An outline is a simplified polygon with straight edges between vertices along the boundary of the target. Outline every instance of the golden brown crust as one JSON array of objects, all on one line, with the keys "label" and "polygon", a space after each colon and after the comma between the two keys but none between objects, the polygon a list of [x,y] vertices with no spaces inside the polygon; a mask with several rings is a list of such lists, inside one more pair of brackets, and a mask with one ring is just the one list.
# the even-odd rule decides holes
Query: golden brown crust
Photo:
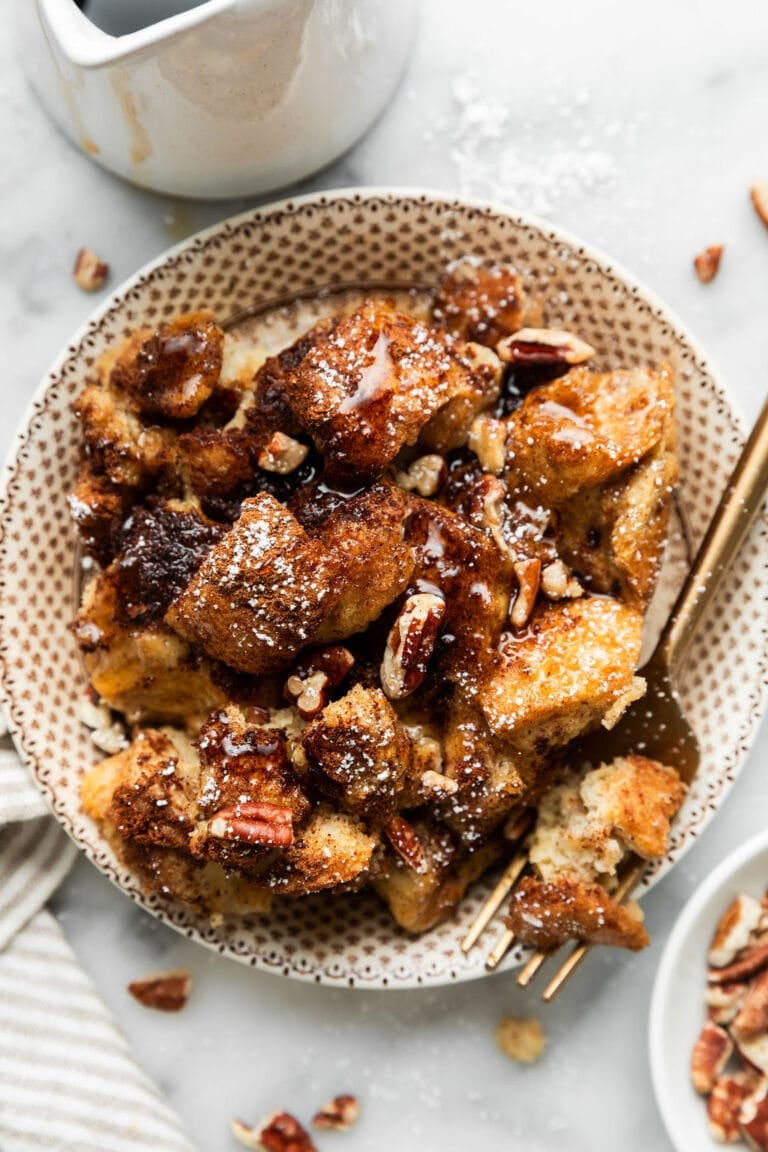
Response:
[{"label": "golden brown crust", "polygon": [[208,310],[184,314],[148,334],[143,332],[135,334],[120,353],[110,373],[110,387],[127,398],[132,408],[143,416],[183,420],[194,416],[212,393],[220,375],[222,364],[224,335]]},{"label": "golden brown crust", "polygon": [[564,745],[599,722],[612,705],[630,690],[640,651],[643,617],[639,611],[604,597],[587,597],[577,600],[539,604],[527,628],[518,636],[510,632],[502,649],[498,666],[488,675],[478,694],[479,703],[492,732],[521,750],[539,754]]},{"label": "golden brown crust", "polygon": [[399,791],[403,788],[410,764],[410,746],[408,738],[388,700],[379,689],[367,689],[357,685],[341,699],[327,706],[318,718],[310,723],[302,733],[301,744],[310,764],[316,771],[315,781],[342,809],[383,822],[394,812]]},{"label": "golden brown crust", "polygon": [[588,774],[588,786],[582,785],[582,793],[587,804],[594,800],[605,823],[615,830],[629,849],[646,859],[653,859],[663,855],[667,848],[671,820],[681,806],[686,793],[686,787],[675,770],[656,761],[639,755],[629,755]]},{"label": "golden brown crust", "polygon": [[465,260],[452,265],[438,285],[433,306],[433,319],[455,336],[494,348],[503,338],[540,319],[540,308],[533,308],[525,293],[522,279],[511,266],[503,264],[482,265],[475,261]]},{"label": "golden brown crust", "polygon": [[424,932],[450,917],[471,883],[481,875],[501,855],[502,847],[500,841],[487,841],[474,851],[461,850],[445,829],[419,822],[414,829],[422,850],[423,868],[418,872],[393,855],[389,855],[382,875],[374,880],[374,888],[387,904],[396,922],[403,928],[412,933]]},{"label": "golden brown crust", "polygon": [[208,655],[248,674],[263,674],[284,668],[315,633],[339,596],[335,587],[336,561],[319,543],[310,539],[289,511],[266,493],[243,502],[240,516],[232,528],[208,553],[199,570],[165,615],[170,625],[190,642],[198,644]]},{"label": "golden brown crust", "polygon": [[521,405],[508,419],[507,463],[506,478],[511,489],[549,506],[557,506],[583,489],[601,484],[640,461],[665,438],[674,407],[674,395],[669,371],[620,370],[600,375],[583,368],[575,368],[559,379],[530,391]]},{"label": "golden brown crust", "polygon": [[407,506],[404,494],[390,483],[380,480],[371,487],[350,496],[339,494],[335,500],[326,487],[310,486],[301,491],[300,499],[291,506],[310,537],[318,541],[337,560],[339,597],[324,619],[315,637],[316,642],[325,643],[345,638],[361,631],[380,616],[383,610],[405,590],[414,567],[413,551],[404,540],[404,524]]},{"label": "golden brown crust", "polygon": [[563,877],[555,884],[542,882],[526,876],[514,890],[506,923],[520,942],[545,951],[550,951],[569,941],[580,940],[593,944],[602,944],[639,950],[647,946],[649,938],[636,907],[619,905],[599,884],[589,884],[570,877]]},{"label": "golden brown crust", "polygon": [[497,380],[489,381],[487,372],[475,370],[469,360],[461,361],[461,349],[435,330],[428,328],[406,315],[392,310],[380,301],[369,301],[351,316],[341,320],[334,332],[319,340],[302,360],[289,382],[290,405],[303,427],[308,431],[324,458],[329,476],[371,478],[381,473],[404,444],[415,443],[423,426],[442,406],[460,398],[468,398],[476,411],[492,402],[498,390]]}]

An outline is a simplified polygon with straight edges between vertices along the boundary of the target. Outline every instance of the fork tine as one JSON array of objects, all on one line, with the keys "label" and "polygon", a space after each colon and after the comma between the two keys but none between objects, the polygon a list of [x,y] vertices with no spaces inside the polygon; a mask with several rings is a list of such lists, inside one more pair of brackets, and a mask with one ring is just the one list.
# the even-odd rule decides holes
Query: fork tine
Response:
[{"label": "fork tine", "polygon": [[527,864],[527,854],[520,850],[505,869],[497,884],[484,903],[460,946],[465,954],[469,952],[490,922],[509,893]]},{"label": "fork tine", "polygon": [[[584,943],[579,943],[562,964],[542,994],[542,999],[549,1004],[559,993],[582,962],[591,949],[591,945]],[[640,858],[636,858],[622,878],[614,894],[615,901],[622,904],[636,886],[646,868],[647,862]],[[539,956],[546,958],[546,954],[537,953],[529,964]]]},{"label": "fork tine", "polygon": [[541,951],[537,951],[532,955],[519,974],[517,980],[519,987],[526,988],[546,960],[549,954]]},{"label": "fork tine", "polygon": [[489,953],[486,959],[486,968],[489,972],[495,970],[498,965],[509,950],[514,941],[515,933],[510,929],[505,929],[492,949]]}]

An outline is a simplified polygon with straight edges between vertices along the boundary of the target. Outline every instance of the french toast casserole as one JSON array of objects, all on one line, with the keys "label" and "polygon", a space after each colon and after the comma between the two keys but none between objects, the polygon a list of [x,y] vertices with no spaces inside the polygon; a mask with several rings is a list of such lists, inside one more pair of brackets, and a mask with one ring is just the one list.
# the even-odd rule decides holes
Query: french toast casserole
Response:
[{"label": "french toast casserole", "polygon": [[145,886],[213,917],[268,911],[273,900],[374,888],[403,929],[420,933],[451,915],[469,885],[502,855],[523,814],[537,811],[530,842],[531,872],[516,889],[509,915],[520,939],[548,949],[571,937],[638,948],[648,941],[638,909],[613,900],[617,870],[630,850],[650,859],[662,855],[685,790],[673,766],[632,755],[609,764],[580,765],[570,753],[577,737],[602,724],[609,728],[644,690],[637,668],[644,617],[660,567],[676,474],[673,380],[669,368],[592,371],[593,349],[576,334],[551,328],[512,267],[465,261],[449,268],[430,297],[404,305],[379,294],[343,303],[273,356],[201,310],[133,334],[102,357],[75,405],[83,435],[80,474],[70,503],[90,571],[74,628],[91,684],[85,717],[109,756],[86,773],[82,790],[84,808]]}]

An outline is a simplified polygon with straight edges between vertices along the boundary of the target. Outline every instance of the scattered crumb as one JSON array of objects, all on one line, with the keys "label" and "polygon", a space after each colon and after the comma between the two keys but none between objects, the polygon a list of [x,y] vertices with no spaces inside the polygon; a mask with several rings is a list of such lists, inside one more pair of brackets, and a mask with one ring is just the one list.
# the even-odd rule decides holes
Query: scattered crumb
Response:
[{"label": "scattered crumb", "polygon": [[535,1018],[519,1018],[507,1016],[502,1018],[496,1030],[496,1040],[499,1048],[511,1059],[517,1062],[530,1064],[538,1061],[543,1054],[546,1044],[546,1039],[543,1028],[539,1020]]}]

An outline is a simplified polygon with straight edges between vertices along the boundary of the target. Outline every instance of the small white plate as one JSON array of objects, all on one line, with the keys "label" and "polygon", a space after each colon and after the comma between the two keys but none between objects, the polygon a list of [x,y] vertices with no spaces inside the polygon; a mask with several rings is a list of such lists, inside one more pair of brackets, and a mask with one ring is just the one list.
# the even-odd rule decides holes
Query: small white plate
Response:
[{"label": "small white plate", "polygon": [[727,857],[695,892],[685,906],[667,943],[656,977],[651,1005],[649,1039],[652,1078],[658,1104],[669,1135],[678,1152],[708,1152],[723,1147],[710,1137],[706,1121],[706,1101],[692,1088],[689,1069],[692,1048],[705,1021],[706,955],[717,922],[735,896],[744,891],[760,899],[768,884],[768,834],[768,829],[748,841]]}]

